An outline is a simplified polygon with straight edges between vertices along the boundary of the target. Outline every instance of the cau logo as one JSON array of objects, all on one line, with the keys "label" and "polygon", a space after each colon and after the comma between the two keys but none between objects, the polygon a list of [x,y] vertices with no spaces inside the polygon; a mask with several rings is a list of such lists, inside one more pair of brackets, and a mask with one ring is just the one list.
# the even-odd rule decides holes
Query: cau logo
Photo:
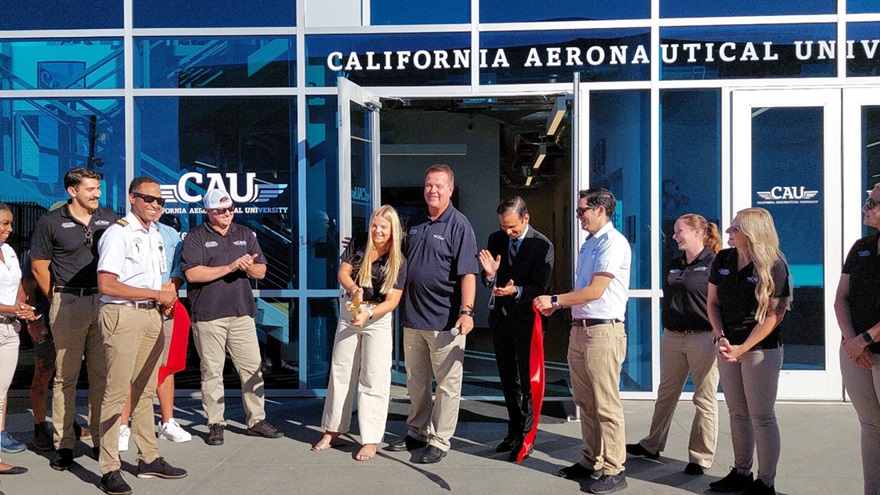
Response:
[{"label": "cau logo", "polygon": [[805,186],[774,186],[768,191],[758,191],[757,194],[759,197],[767,202],[777,202],[803,200],[811,200],[818,194],[819,190],[807,190]]},{"label": "cau logo", "polygon": [[213,189],[219,189],[227,193],[234,203],[238,204],[267,202],[277,197],[287,188],[289,184],[274,184],[261,181],[257,184],[256,173],[245,173],[244,190],[242,192],[239,180],[241,174],[235,173],[211,173],[189,172],[182,175],[176,184],[166,185],[160,185],[162,195],[168,202],[191,203],[197,203],[203,200],[203,192]]}]

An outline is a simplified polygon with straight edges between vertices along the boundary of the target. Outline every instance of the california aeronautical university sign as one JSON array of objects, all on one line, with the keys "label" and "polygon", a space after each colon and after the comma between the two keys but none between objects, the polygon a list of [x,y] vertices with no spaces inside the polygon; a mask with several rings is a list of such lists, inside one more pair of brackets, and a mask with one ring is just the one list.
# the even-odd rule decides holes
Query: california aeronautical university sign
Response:
[{"label": "california aeronautical university sign", "polygon": [[817,197],[819,190],[807,190],[805,186],[775,186],[766,191],[757,191],[756,193],[761,199],[755,202],[759,205],[790,204],[818,204]]},{"label": "california aeronautical university sign", "polygon": [[[166,184],[160,185],[162,197],[169,203],[178,203],[183,206],[166,206],[164,212],[170,214],[204,213],[204,209],[201,204],[203,197],[203,192],[214,189],[219,189],[227,193],[235,205],[235,213],[287,213],[288,207],[278,206],[256,206],[271,201],[283,193],[289,184],[276,184],[260,181],[256,177],[256,173],[211,173],[189,172],[182,175],[176,184]],[[243,175],[244,185],[240,184]]]}]

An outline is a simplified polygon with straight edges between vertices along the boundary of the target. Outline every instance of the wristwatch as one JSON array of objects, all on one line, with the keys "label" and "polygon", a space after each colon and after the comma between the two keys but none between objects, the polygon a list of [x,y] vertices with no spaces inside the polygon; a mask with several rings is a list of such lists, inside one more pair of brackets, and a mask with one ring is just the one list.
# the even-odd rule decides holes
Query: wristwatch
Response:
[{"label": "wristwatch", "polygon": [[869,332],[865,331],[867,332],[863,332],[862,335],[866,343],[869,345],[873,344],[874,342],[873,338],[870,336]]},{"label": "wristwatch", "polygon": [[374,316],[373,310],[370,308],[367,309],[368,315],[369,315],[368,320],[372,320]]},{"label": "wristwatch", "polygon": [[460,312],[460,316],[462,315],[466,315],[472,317],[474,317],[475,314],[473,310],[462,309]]},{"label": "wristwatch", "polygon": [[554,308],[559,308],[561,307],[558,301],[558,295],[551,295],[551,303]]}]

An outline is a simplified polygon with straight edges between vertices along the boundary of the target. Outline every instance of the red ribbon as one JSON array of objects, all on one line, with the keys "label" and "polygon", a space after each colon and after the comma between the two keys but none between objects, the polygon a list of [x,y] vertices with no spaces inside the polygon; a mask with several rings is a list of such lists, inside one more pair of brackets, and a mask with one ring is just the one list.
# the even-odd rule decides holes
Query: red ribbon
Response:
[{"label": "red ribbon", "polygon": [[185,369],[189,334],[191,322],[188,313],[180,300],[176,301],[173,313],[173,330],[166,365],[160,366],[158,374],[158,384],[161,385],[168,376]]},{"label": "red ribbon", "polygon": [[517,463],[521,462],[529,453],[533,447],[537,432],[545,390],[545,365],[543,339],[543,326],[542,317],[538,309],[532,304],[535,315],[530,352],[530,384],[532,393],[533,413],[533,427],[526,435],[521,449],[517,457]]}]

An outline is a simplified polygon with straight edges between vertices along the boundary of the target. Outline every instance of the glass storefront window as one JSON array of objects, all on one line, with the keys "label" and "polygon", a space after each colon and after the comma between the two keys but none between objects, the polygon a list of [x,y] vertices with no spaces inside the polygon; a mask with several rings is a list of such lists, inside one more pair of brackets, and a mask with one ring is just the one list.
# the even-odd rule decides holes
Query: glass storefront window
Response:
[{"label": "glass storefront window", "polygon": [[848,77],[874,77],[880,75],[880,41],[877,34],[880,29],[880,23],[847,23],[846,70]]},{"label": "glass storefront window", "polygon": [[661,80],[671,80],[757,78],[830,77],[836,76],[836,26],[832,24],[794,24],[788,25],[725,26],[711,26],[668,28],[661,29],[661,47],[656,56],[662,59]]},{"label": "glass storefront window", "polygon": [[112,89],[124,87],[123,60],[123,41],[119,39],[71,39],[63,38],[42,40],[0,40],[0,90]]},{"label": "glass storefront window", "polygon": [[652,352],[651,333],[652,329],[651,308],[651,298],[630,298],[627,305],[625,320],[627,339],[627,347],[626,358],[622,366],[620,391],[652,391]]},{"label": "glass storefront window", "polygon": [[340,252],[339,243],[339,194],[338,135],[336,126],[337,110],[337,97],[309,97],[307,101],[306,169],[306,180],[308,220],[306,235],[307,241],[308,289],[337,289],[339,285],[337,279]]},{"label": "glass storefront window", "polygon": [[650,75],[650,37],[648,29],[616,29],[612,30],[593,30],[486,32],[480,34],[480,78],[480,84],[516,84],[573,82],[573,72],[580,72],[582,82],[648,80]]},{"label": "glass storefront window", "polygon": [[190,0],[183,2],[176,0],[133,0],[133,17],[134,27],[141,28],[261,27],[294,27],[296,20],[295,8],[296,2],[288,0],[251,0],[244,2],[237,0]]},{"label": "glass storefront window", "polygon": [[136,53],[134,59],[135,87],[144,88],[240,87],[287,87],[295,85],[295,41],[293,37],[187,37],[183,38],[135,38]]},{"label": "glass storefront window", "polygon": [[847,0],[847,13],[876,13],[880,12],[880,4],[875,0]]},{"label": "glass storefront window", "polygon": [[56,201],[70,199],[63,185],[63,175],[76,166],[96,169],[104,175],[102,206],[124,214],[126,204],[124,108],[122,99],[65,99],[0,99],[0,198],[15,210],[21,209],[32,213],[23,216],[15,225],[16,239],[21,252],[28,247],[31,234],[40,216]]},{"label": "glass storefront window", "polygon": [[534,2],[526,0],[480,0],[480,21],[487,23],[526,22],[543,22],[589,20],[640,19],[650,19],[650,0],[619,0],[612,2],[601,0],[551,0],[541,3],[539,8]]},{"label": "glass storefront window", "polygon": [[306,380],[306,387],[310,389],[327,389],[332,352],[335,335],[340,316],[339,311],[339,298],[334,298],[308,298],[307,328],[308,370]]},{"label": "glass storefront window", "polygon": [[333,35],[306,36],[307,71],[306,76],[308,86],[336,86],[337,77],[343,76],[362,86],[416,86],[461,85],[470,83],[471,46],[469,33],[432,33],[428,34]]},{"label": "glass storefront window", "polygon": [[470,22],[470,10],[471,6],[469,0],[450,0],[444,1],[441,8],[437,8],[438,4],[429,0],[370,0],[370,24],[375,25],[404,25],[427,24],[458,24]]},{"label": "glass storefront window", "polygon": [[590,174],[589,187],[605,187],[615,194],[618,206],[612,217],[613,224],[631,243],[632,255],[630,289],[651,289],[650,273],[652,229],[650,224],[651,198],[644,186],[650,183],[650,92],[646,90],[627,91],[594,91],[590,93],[590,142],[589,146]]},{"label": "glass storefront window", "polygon": [[79,2],[72,2],[68,0],[47,0],[36,2],[32,0],[3,0],[3,12],[0,16],[0,31],[11,30],[104,29],[123,28],[123,0],[92,0],[88,2],[88,8]]},{"label": "glass storefront window", "polygon": [[[880,146],[876,146],[880,141],[880,106],[866,106],[861,107],[861,122],[862,164],[861,172],[862,176],[862,191],[869,192],[880,180]],[[862,235],[865,236],[869,235],[875,230],[863,224],[862,225]]]},{"label": "glass storefront window", "polygon": [[[660,0],[660,15],[665,18],[678,17],[709,17],[742,16],[797,15],[824,14],[837,14],[837,0],[741,0],[737,1],[723,0],[703,0],[696,2],[689,0]],[[850,3],[862,1],[867,2],[873,2],[873,0],[846,0]]]},{"label": "glass storefront window", "polygon": [[295,225],[297,198],[295,101],[287,97],[163,97],[135,99],[135,175],[148,175],[159,181],[166,199],[165,216],[184,232],[196,227],[206,220],[201,202],[203,194],[210,188],[222,187],[229,191],[236,206],[235,221],[252,229],[257,235],[268,264],[266,277],[255,284],[257,289],[282,290],[295,288],[298,250],[294,241],[299,236]]},{"label": "glass storefront window", "polygon": [[[721,206],[721,92],[716,89],[699,90],[666,90],[660,92],[661,146],[660,154],[661,176],[661,214],[662,226],[663,266],[681,254],[672,238],[675,221],[684,214],[697,213],[720,226]],[[661,268],[660,277],[665,277],[665,270]]]}]

